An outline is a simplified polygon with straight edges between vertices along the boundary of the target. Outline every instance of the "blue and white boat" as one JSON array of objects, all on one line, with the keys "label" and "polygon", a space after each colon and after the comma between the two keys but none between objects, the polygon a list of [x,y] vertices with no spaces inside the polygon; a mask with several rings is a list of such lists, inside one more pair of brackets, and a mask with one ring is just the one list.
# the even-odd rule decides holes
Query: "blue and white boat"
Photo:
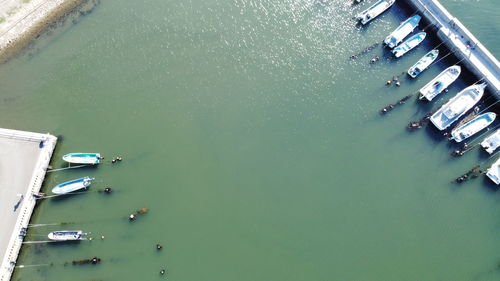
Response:
[{"label": "blue and white boat", "polygon": [[439,54],[439,50],[435,49],[429,52],[420,59],[410,68],[407,72],[410,77],[415,78],[426,69],[430,66],[430,64],[436,60]]},{"label": "blue and white boat", "polygon": [[385,11],[395,3],[395,0],[379,0],[374,4],[370,7],[364,11],[355,16],[357,20],[358,20],[364,25],[366,24],[378,16]]},{"label": "blue and white boat", "polygon": [[500,183],[500,157],[487,171],[486,175],[496,184],[499,185]]},{"label": "blue and white boat", "polygon": [[397,47],[392,50],[392,52],[396,57],[400,57],[417,46],[424,40],[426,36],[426,32],[421,32],[417,34],[412,36]]},{"label": "blue and white boat", "polygon": [[459,127],[452,130],[450,140],[455,140],[456,142],[460,142],[472,136],[478,132],[482,130],[491,124],[496,118],[496,114],[492,112],[488,112],[477,116],[475,118]]},{"label": "blue and white boat", "polygon": [[70,241],[87,240],[86,236],[87,234],[80,230],[62,230],[58,231],[55,231],[48,234],[48,238],[53,241],[63,242],[64,241]]},{"label": "blue and white boat", "polygon": [[499,146],[500,148],[500,129],[498,129],[491,135],[486,138],[481,142],[481,146],[490,154],[492,154]]},{"label": "blue and white boat", "polygon": [[92,165],[99,164],[101,159],[102,159],[101,155],[98,153],[69,153],[71,154],[67,154],[62,157],[63,160],[69,163],[80,164],[88,164]]},{"label": "blue and white boat", "polygon": [[430,121],[435,125],[438,130],[443,130],[447,128],[456,121],[476,104],[481,98],[484,92],[484,89],[486,86],[486,83],[472,85],[464,89],[442,106],[431,116]]},{"label": "blue and white boat", "polygon": [[393,48],[396,46],[417,27],[421,19],[421,16],[417,15],[416,15],[407,19],[403,22],[391,33],[385,38],[384,42],[389,48]]},{"label": "blue and white boat", "polygon": [[52,193],[60,195],[61,194],[66,194],[82,189],[84,189],[91,185],[91,184],[94,179],[87,176],[83,178],[77,179],[63,183],[60,184],[56,186],[52,189]]},{"label": "blue and white boat", "polygon": [[421,100],[426,99],[430,101],[438,95],[453,83],[459,76],[461,72],[461,66],[455,65],[446,69],[438,75],[423,87],[420,90],[420,94],[419,99]]}]

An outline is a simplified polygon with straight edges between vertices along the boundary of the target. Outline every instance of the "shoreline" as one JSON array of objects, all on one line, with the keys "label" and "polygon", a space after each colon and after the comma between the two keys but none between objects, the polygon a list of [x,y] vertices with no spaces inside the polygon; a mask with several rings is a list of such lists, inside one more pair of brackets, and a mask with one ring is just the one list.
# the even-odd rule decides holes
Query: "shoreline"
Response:
[{"label": "shoreline", "polygon": [[4,63],[15,56],[39,37],[55,23],[62,19],[66,18],[74,11],[88,3],[93,3],[92,7],[80,11],[81,14],[88,12],[99,2],[95,0],[31,0],[26,3],[22,0],[6,0],[0,8],[0,64]]}]

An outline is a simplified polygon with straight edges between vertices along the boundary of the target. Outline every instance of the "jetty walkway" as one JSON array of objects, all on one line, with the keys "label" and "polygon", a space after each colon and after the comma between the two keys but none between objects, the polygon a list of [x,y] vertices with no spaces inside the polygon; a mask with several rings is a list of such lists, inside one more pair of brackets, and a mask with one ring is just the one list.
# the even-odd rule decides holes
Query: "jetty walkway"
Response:
[{"label": "jetty walkway", "polygon": [[484,81],[487,82],[490,92],[500,99],[500,65],[498,61],[474,35],[456,18],[451,14],[436,0],[407,0],[407,2],[415,8],[432,24],[438,29],[437,35],[448,47],[456,55],[463,60],[464,64],[476,75],[480,78],[484,78]]},{"label": "jetty walkway", "polygon": [[24,238],[24,234],[26,230],[36,203],[33,194],[39,193],[54,149],[57,141],[56,137],[52,135],[5,129],[0,129],[0,214],[0,255],[1,259],[0,276],[0,281],[6,281],[10,280]]}]

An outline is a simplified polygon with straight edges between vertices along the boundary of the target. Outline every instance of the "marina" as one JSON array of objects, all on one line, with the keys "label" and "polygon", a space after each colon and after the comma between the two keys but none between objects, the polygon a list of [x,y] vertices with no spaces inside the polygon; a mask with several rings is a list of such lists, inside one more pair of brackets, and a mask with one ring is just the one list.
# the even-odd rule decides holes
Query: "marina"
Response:
[{"label": "marina", "polygon": [[479,77],[483,77],[492,89],[492,93],[498,97],[500,92],[500,63],[476,37],[455,17],[446,10],[443,5],[436,0],[409,0],[408,2],[418,10],[422,12],[423,16],[433,24],[437,30],[437,36],[454,51],[456,55],[463,59],[465,64]]},{"label": "marina", "polygon": [[[20,256],[10,257],[1,280],[139,280],[146,279],[197,280],[205,278],[223,281],[265,279],[294,281],[307,280],[495,280],[499,277],[498,234],[494,228],[497,221],[499,172],[496,113],[498,109],[495,86],[483,68],[470,66],[484,53],[474,36],[474,55],[464,57],[454,42],[442,40],[444,24],[432,1],[296,1],[284,3],[269,1],[228,3],[224,1],[165,2],[153,0],[151,8],[135,2],[119,5],[105,0],[83,21],[53,38],[45,47],[32,47],[0,68],[0,109],[9,116],[8,126],[41,129],[58,133],[58,150],[52,148],[43,172],[43,187],[31,193],[9,195],[8,213],[15,213],[38,200],[34,217],[30,214],[14,242],[24,244]],[[32,142],[40,149],[46,148],[47,138]],[[453,251],[468,253],[463,255],[442,256]],[[386,264],[393,264],[398,270],[388,270]]]}]

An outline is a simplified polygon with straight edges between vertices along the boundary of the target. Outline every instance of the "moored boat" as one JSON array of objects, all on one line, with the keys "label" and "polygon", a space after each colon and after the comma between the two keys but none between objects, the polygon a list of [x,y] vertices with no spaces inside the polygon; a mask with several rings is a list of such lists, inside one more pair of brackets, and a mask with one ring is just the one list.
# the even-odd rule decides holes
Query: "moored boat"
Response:
[{"label": "moored boat", "polygon": [[58,231],[54,231],[49,233],[47,238],[53,241],[61,241],[59,242],[66,241],[70,241],[87,240],[86,236],[87,234],[80,230],[62,230]]},{"label": "moored boat", "polygon": [[487,171],[486,175],[496,184],[500,184],[500,157]]},{"label": "moored boat", "polygon": [[496,114],[492,112],[488,112],[477,116],[475,118],[459,127],[452,130],[450,139],[457,141],[455,142],[460,142],[472,136],[478,132],[482,130],[492,123],[496,119]]},{"label": "moored boat", "polygon": [[461,72],[461,66],[455,65],[446,69],[438,75],[423,87],[419,90],[420,94],[419,99],[421,100],[425,98],[430,101],[438,95],[450,85],[457,79]]},{"label": "moored boat", "polygon": [[63,183],[60,184],[56,186],[52,189],[52,193],[60,195],[61,194],[65,194],[76,191],[82,189],[84,189],[91,185],[93,178],[88,177],[77,179]]},{"label": "moored boat", "polygon": [[472,85],[464,89],[442,106],[431,116],[430,121],[435,125],[438,130],[443,130],[447,128],[475,105],[481,98],[484,92],[484,89],[486,86],[485,82],[481,84]]},{"label": "moored boat", "polygon": [[426,36],[426,32],[421,32],[419,33],[414,35],[409,38],[398,46],[392,50],[392,52],[397,58],[402,56],[417,46],[424,40]]},{"label": "moored boat", "polygon": [[364,11],[355,16],[357,20],[358,20],[364,25],[366,24],[378,16],[385,11],[395,3],[395,0],[379,0],[374,4]]},{"label": "moored boat", "polygon": [[62,157],[63,160],[69,163],[78,164],[91,164],[89,165],[99,164],[101,159],[102,159],[101,155],[98,153],[69,153],[71,154],[67,154]]},{"label": "moored boat", "polygon": [[417,27],[421,19],[421,15],[416,15],[409,18],[403,22],[392,32],[385,38],[384,42],[389,48],[393,48],[396,46]]},{"label": "moored boat", "polygon": [[481,146],[490,154],[492,154],[500,145],[500,129],[498,129],[491,135],[486,138],[481,142]]},{"label": "moored boat", "polygon": [[430,64],[436,60],[439,54],[439,50],[435,49],[429,52],[416,62],[407,72],[410,77],[414,78],[417,76],[430,66]]}]

